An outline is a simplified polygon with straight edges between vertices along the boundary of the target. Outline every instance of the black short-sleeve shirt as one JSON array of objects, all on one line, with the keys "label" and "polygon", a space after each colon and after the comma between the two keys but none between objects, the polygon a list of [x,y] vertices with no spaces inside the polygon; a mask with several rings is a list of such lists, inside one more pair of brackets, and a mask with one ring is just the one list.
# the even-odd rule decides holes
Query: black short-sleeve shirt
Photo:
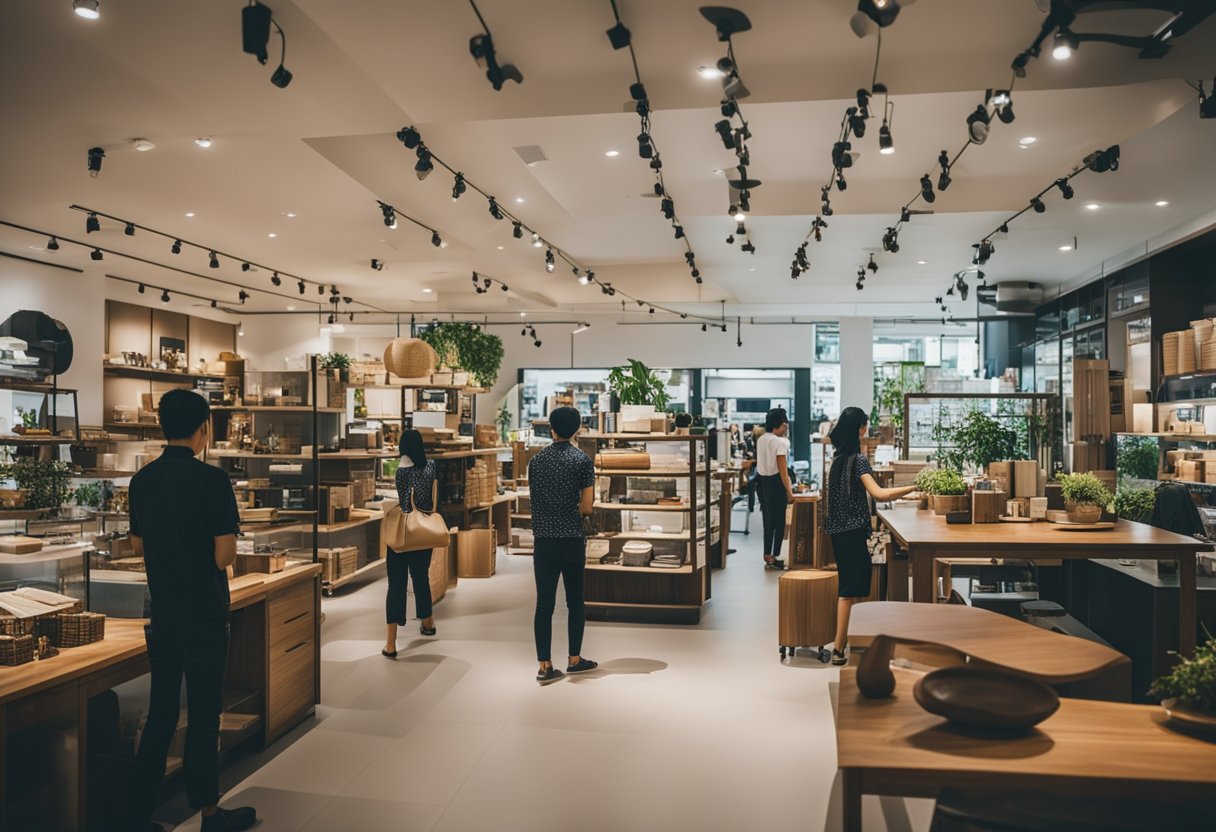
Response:
[{"label": "black short-sleeve shirt", "polygon": [[433,488],[436,478],[436,464],[434,460],[428,460],[422,468],[406,463],[408,459],[403,457],[403,462],[397,469],[395,479],[400,508],[407,513],[412,511],[410,497],[412,492],[413,506],[424,512],[431,512],[435,510],[433,503]]},{"label": "black short-sleeve shirt", "polygon": [[829,475],[825,533],[833,534],[871,526],[869,497],[860,478],[865,474],[874,474],[866,455],[857,454],[833,460]]},{"label": "black short-sleeve shirt", "polygon": [[168,445],[158,459],[145,466],[132,478],[130,488],[130,533],[142,539],[147,578],[151,599],[151,622],[155,628],[225,620],[229,613],[230,596],[226,572],[217,567],[214,557],[214,537],[239,533],[239,515],[231,483],[224,470],[197,460],[187,447]]},{"label": "black short-sleeve shirt", "polygon": [[529,464],[529,483],[533,534],[536,539],[567,539],[584,537],[579,506],[582,490],[594,486],[595,476],[593,462],[584,452],[564,441],[554,443],[533,457]]}]

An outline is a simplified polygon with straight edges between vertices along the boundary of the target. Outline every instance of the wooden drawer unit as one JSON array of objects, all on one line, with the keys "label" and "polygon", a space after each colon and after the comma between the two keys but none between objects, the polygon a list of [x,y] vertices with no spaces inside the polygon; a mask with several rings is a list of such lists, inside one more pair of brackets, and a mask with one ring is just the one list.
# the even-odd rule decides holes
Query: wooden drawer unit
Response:
[{"label": "wooden drawer unit", "polygon": [[270,596],[268,600],[269,644],[266,741],[271,742],[297,722],[301,713],[315,705],[315,682],[317,669],[316,614],[316,582],[307,581]]},{"label": "wooden drawer unit", "polygon": [[271,656],[275,656],[283,649],[291,647],[303,640],[315,640],[316,613],[315,587],[313,582],[305,582],[270,597],[268,603],[269,625],[269,641]]}]

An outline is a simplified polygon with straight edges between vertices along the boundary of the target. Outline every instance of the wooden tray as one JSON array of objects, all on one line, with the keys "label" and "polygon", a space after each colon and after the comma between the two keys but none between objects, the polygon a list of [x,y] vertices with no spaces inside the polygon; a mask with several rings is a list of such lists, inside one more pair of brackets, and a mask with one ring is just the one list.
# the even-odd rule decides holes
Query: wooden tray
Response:
[{"label": "wooden tray", "polygon": [[1101,521],[1094,523],[1079,523],[1054,521],[1050,524],[1059,530],[1070,531],[1105,531],[1113,529],[1117,525],[1117,521]]},{"label": "wooden tray", "polygon": [[927,711],[945,717],[953,723],[973,729],[1027,730],[1052,715],[1059,708],[1059,698],[1055,691],[1043,683],[1024,675],[999,668],[976,668],[963,665],[935,670],[922,677],[914,686],[914,699]]},{"label": "wooden tray", "polygon": [[1025,517],[1001,516],[997,518],[1000,522],[1013,523],[1031,523],[1036,521],[1033,518]]}]

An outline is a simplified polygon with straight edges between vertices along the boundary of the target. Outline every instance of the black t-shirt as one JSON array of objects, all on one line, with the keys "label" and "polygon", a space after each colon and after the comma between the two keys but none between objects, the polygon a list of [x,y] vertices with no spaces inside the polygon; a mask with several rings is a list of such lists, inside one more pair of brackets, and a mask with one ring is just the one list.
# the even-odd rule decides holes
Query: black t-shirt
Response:
[{"label": "black t-shirt", "polygon": [[533,457],[529,464],[529,482],[533,532],[536,539],[567,539],[584,537],[579,507],[582,490],[595,485],[594,465],[587,455],[566,441],[554,443]]},{"label": "black t-shirt", "polygon": [[861,479],[864,474],[874,474],[867,458],[862,453],[834,459],[829,474],[826,514],[826,533],[833,534],[861,528],[869,529],[871,524],[869,498]]},{"label": "black t-shirt", "polygon": [[147,578],[151,599],[151,621],[154,628],[225,620],[229,613],[230,596],[226,572],[217,567],[214,557],[214,538],[239,532],[239,514],[230,480],[223,470],[195,459],[187,447],[169,445],[158,459],[145,466],[132,478],[129,497],[131,534],[142,538]]}]

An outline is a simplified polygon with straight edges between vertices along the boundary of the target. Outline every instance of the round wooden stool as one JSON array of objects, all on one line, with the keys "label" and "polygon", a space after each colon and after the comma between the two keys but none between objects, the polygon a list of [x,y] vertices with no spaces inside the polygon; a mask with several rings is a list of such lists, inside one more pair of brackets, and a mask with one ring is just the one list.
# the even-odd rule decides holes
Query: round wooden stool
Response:
[{"label": "round wooden stool", "polygon": [[779,579],[779,650],[782,660],[787,654],[792,657],[798,647],[814,647],[821,662],[829,662],[831,655],[826,646],[835,636],[835,622],[838,594],[838,574],[834,571],[800,569],[784,572]]}]

